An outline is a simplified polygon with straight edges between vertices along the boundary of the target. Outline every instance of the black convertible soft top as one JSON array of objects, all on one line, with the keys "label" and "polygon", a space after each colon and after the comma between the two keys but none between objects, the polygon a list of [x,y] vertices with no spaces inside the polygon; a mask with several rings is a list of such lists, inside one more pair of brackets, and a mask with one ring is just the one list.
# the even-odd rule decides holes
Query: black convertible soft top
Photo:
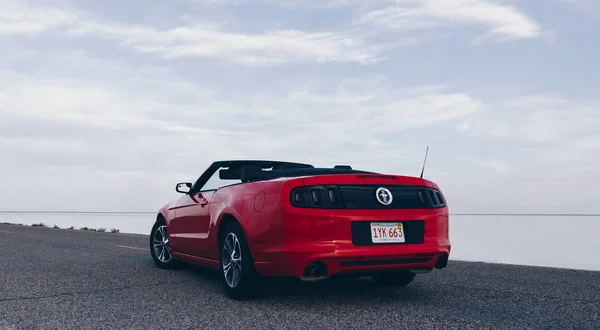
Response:
[{"label": "black convertible soft top", "polygon": [[298,168],[314,168],[314,166],[310,164],[294,162],[283,161],[267,160],[222,160],[216,161],[210,167],[227,167],[230,169],[239,169],[244,166],[249,165],[254,165],[259,166],[264,169],[269,168],[275,169]]},{"label": "black convertible soft top", "polygon": [[359,170],[355,170],[348,166],[329,168],[288,168],[268,170],[264,170],[259,166],[253,164],[251,165],[244,165],[241,169],[239,178],[242,182],[246,182],[279,178],[284,177],[294,177],[305,176],[324,175],[347,174],[378,174],[376,173]]},{"label": "black convertible soft top", "polygon": [[375,173],[352,169],[350,165],[337,165],[332,168],[317,168],[310,164],[281,161],[261,160],[231,160],[227,161],[219,161],[214,163],[213,166],[224,167],[228,169],[221,169],[218,176],[222,179],[233,180],[239,179],[243,182],[272,179],[283,177],[292,177],[318,175],[345,174],[375,174]]}]

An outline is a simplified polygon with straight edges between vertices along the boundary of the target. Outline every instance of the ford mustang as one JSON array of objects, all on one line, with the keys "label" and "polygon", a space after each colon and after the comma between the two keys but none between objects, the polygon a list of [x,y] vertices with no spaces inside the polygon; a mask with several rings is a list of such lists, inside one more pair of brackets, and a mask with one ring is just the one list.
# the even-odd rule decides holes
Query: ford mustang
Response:
[{"label": "ford mustang", "polygon": [[231,160],[214,162],[194,183],[188,182],[176,184],[176,191],[184,195],[160,209],[150,235],[151,256],[158,267],[168,269],[181,262],[194,264],[219,271],[224,293],[232,299],[250,299],[258,294],[261,280],[271,276],[296,277],[305,281],[316,281],[338,275],[351,276],[369,276],[377,283],[387,286],[406,286],[419,274],[446,267],[450,252],[448,208],[441,190],[434,182],[417,177],[383,174],[352,169],[349,165],[339,165],[332,168],[317,168],[312,165],[284,161]]}]

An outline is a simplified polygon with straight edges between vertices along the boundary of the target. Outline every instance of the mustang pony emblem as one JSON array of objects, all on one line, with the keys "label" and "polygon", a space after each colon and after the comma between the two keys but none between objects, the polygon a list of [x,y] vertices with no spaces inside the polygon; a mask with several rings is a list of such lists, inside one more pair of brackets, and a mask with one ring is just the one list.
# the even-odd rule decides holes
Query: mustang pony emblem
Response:
[{"label": "mustang pony emblem", "polygon": [[376,195],[377,201],[381,204],[386,206],[391,204],[393,200],[393,197],[389,189],[382,187],[381,187],[376,190]]}]

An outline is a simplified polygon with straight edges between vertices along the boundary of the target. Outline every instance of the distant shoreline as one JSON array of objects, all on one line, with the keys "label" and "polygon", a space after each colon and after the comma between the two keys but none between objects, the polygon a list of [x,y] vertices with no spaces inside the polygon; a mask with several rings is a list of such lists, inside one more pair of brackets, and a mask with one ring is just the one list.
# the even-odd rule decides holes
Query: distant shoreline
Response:
[{"label": "distant shoreline", "polygon": [[[130,211],[50,211],[6,210],[0,210],[0,214],[155,214],[158,212]],[[596,214],[592,213],[588,214],[568,213],[560,213],[562,214],[554,213],[547,214],[539,213],[450,213],[451,216],[527,216],[543,216],[566,217],[600,217],[600,214]]]}]

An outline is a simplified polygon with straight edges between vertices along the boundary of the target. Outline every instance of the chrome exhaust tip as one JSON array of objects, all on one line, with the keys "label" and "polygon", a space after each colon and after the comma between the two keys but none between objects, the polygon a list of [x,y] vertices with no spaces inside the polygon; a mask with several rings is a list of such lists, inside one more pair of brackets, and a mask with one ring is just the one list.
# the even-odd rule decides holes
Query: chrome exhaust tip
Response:
[{"label": "chrome exhaust tip", "polygon": [[409,269],[410,272],[417,274],[423,274],[428,273],[434,270],[430,268],[419,268],[417,269]]},{"label": "chrome exhaust tip", "polygon": [[435,266],[436,269],[443,269],[447,267],[448,261],[448,256],[446,255],[441,255],[437,260]]},{"label": "chrome exhaust tip", "polygon": [[327,269],[326,265],[322,262],[313,262],[307,266],[304,272],[303,276],[300,277],[300,280],[307,282],[314,282],[323,280],[328,278],[327,273]]},{"label": "chrome exhaust tip", "polygon": [[300,280],[304,282],[316,282],[324,280],[330,277],[328,276],[322,276],[320,277],[299,277]]}]

